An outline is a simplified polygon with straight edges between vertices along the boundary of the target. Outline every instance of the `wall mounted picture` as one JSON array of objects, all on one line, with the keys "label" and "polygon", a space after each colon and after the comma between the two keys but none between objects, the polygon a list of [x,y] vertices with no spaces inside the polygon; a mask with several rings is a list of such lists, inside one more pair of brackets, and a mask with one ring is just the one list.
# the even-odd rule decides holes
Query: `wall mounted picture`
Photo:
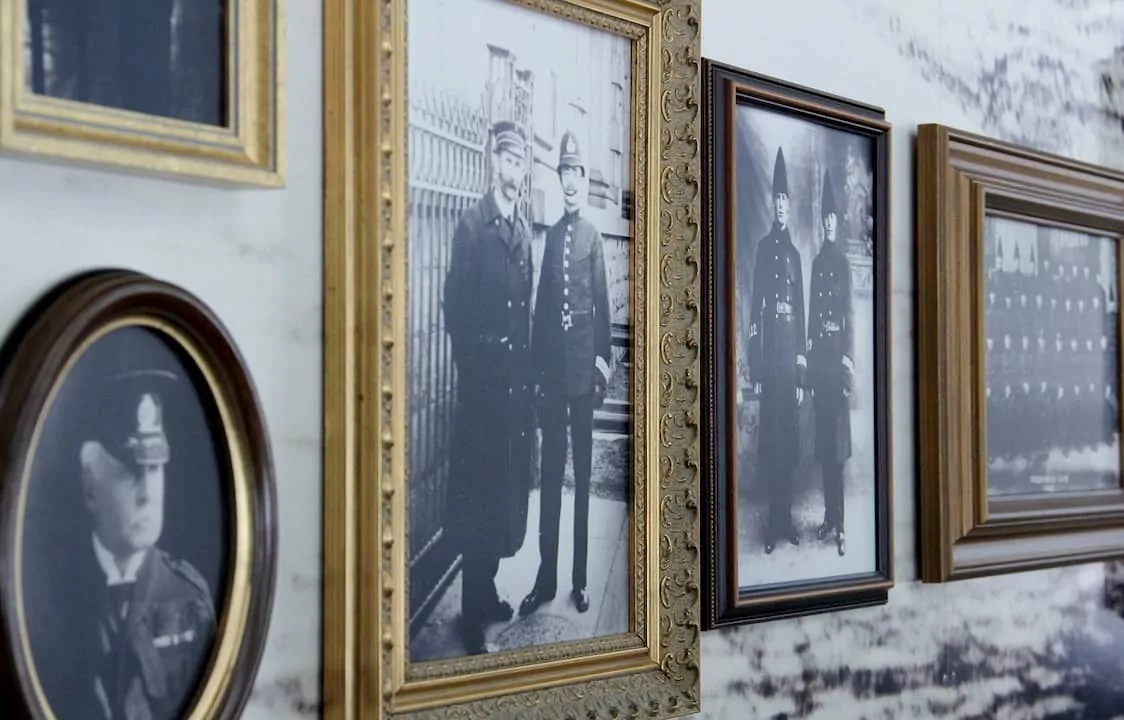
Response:
[{"label": "wall mounted picture", "polygon": [[[697,528],[691,485],[689,310],[681,305],[689,276],[659,278],[688,260],[684,248],[661,247],[660,236],[697,233],[687,181],[697,163],[692,144],[672,141],[695,132],[690,109],[699,6],[691,0],[656,3],[616,0],[397,0],[372,3],[330,2],[326,63],[347,69],[328,93],[329,110],[344,123],[328,147],[327,264],[331,284],[344,290],[326,309],[328,366],[327,454],[326,549],[328,556],[326,716],[346,717],[371,693],[385,693],[375,717],[456,712],[525,718],[554,716],[560,703],[581,716],[631,702],[657,718],[697,708],[694,545]],[[351,85],[373,88],[379,108],[347,105]],[[347,56],[347,32],[357,47],[381,48],[384,55]],[[347,317],[359,320],[360,338],[345,332]],[[672,321],[683,329],[667,338]]]},{"label": "wall mounted picture", "polygon": [[0,27],[0,150],[217,182],[266,186],[283,185],[280,0],[149,0],[139,3],[126,0],[14,0],[4,4]]},{"label": "wall mounted picture", "polygon": [[709,226],[704,252],[704,460],[707,590],[703,615],[709,627],[885,602],[892,578],[890,446],[889,427],[889,128],[882,110],[709,61],[705,62],[704,171]]},{"label": "wall mounted picture", "polygon": [[229,336],[207,308],[183,290],[132,272],[105,270],[62,283],[35,306],[7,343],[0,387],[0,429],[3,433],[3,637],[4,698],[32,718],[88,717],[174,719],[236,716],[248,699],[265,640],[274,584],[275,521],[274,486],[269,445],[251,381]]},{"label": "wall mounted picture", "polygon": [[918,135],[918,200],[919,343],[922,497],[922,579],[941,581],[1124,555],[1124,490],[1121,486],[1119,312],[1121,234],[1124,230],[1124,175],[936,125],[922,125]]}]

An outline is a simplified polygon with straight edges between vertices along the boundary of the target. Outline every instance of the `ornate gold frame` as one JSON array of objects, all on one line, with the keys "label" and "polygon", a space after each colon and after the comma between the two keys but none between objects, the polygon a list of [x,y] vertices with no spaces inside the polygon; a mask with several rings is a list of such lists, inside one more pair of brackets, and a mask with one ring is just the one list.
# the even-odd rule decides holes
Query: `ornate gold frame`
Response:
[{"label": "ornate gold frame", "polygon": [[325,463],[324,711],[326,718],[443,717],[451,705],[463,717],[556,717],[679,716],[699,710],[699,452],[698,441],[699,44],[700,0],[524,0],[512,2],[633,38],[632,118],[636,204],[633,266],[634,448],[632,507],[633,596],[630,633],[593,640],[538,647],[508,653],[412,665],[406,655],[405,445],[406,231],[406,0],[328,0],[325,7]]},{"label": "ornate gold frame", "polygon": [[223,184],[274,187],[284,186],[284,93],[282,0],[230,0],[237,20],[229,25],[227,50],[236,61],[228,69],[228,118],[225,127],[169,119],[107,107],[37,95],[25,88],[23,42],[27,0],[5,0],[0,6],[0,151]]}]

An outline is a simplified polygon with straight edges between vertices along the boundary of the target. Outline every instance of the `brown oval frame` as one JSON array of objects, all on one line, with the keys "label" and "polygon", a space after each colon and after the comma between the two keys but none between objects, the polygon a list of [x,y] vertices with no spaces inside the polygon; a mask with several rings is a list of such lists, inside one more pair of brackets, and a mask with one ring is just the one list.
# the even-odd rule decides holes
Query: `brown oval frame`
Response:
[{"label": "brown oval frame", "polygon": [[[210,718],[226,720],[240,717],[250,696],[265,647],[276,582],[277,517],[275,476],[267,426],[250,373],[229,332],[209,307],[185,289],[134,271],[109,269],[80,274],[55,286],[26,312],[0,350],[0,466],[0,594],[0,696],[18,699],[20,717],[47,718],[51,716],[38,702],[21,642],[13,562],[23,480],[35,432],[57,383],[62,379],[74,354],[83,349],[86,341],[108,325],[138,315],[165,323],[192,340],[198,353],[228,395],[236,435],[245,441],[241,451],[247,459],[251,548],[248,560],[250,593],[242,637],[230,666],[230,679],[216,701]],[[227,627],[229,590],[219,615],[216,651],[226,634],[237,629]],[[233,539],[238,533],[236,513],[231,516],[231,582],[237,570]],[[212,666],[195,692],[207,686],[216,669]],[[191,708],[192,718],[198,711],[198,693]]]}]

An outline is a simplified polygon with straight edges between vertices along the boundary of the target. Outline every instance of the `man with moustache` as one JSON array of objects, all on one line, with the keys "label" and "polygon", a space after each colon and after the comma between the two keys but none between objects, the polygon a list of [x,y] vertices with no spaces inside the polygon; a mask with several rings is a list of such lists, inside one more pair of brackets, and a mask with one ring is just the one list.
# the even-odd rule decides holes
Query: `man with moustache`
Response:
[{"label": "man with moustache", "polygon": [[74,467],[80,471],[81,493],[91,521],[86,550],[60,562],[62,581],[73,599],[50,618],[51,645],[67,654],[56,662],[37,665],[46,695],[56,716],[100,718],[107,720],[170,720],[185,716],[207,666],[216,627],[216,617],[209,585],[189,562],[172,557],[158,546],[164,527],[165,468],[172,458],[171,445],[165,430],[165,408],[178,377],[166,371],[118,364],[97,380],[77,412],[82,417],[75,432]]},{"label": "man with moustache", "polygon": [[818,539],[834,538],[839,556],[845,555],[844,498],[844,467],[851,454],[850,396],[853,390],[854,366],[853,320],[850,265],[836,241],[837,216],[830,174],[824,171],[821,210],[824,239],[812,267],[808,337],[808,366],[813,401],[815,433],[815,456],[821,467],[824,497],[824,520],[817,532]]},{"label": "man with moustache", "polygon": [[611,341],[607,277],[601,233],[581,211],[586,195],[586,173],[575,134],[567,132],[562,135],[557,170],[563,192],[564,210],[562,217],[547,231],[532,328],[532,349],[542,435],[540,514],[540,563],[534,587],[520,605],[520,615],[527,615],[554,598],[556,591],[562,480],[567,454],[567,433],[571,441],[574,473],[573,556],[570,597],[579,614],[588,611],[590,601],[587,589],[588,524],[592,454],[593,412],[602,405],[610,375]]},{"label": "man with moustache", "polygon": [[785,538],[793,545],[799,545],[799,536],[791,518],[792,474],[799,461],[798,407],[803,401],[807,363],[806,356],[804,297],[801,258],[791,238],[788,221],[789,201],[786,167],[783,151],[779,147],[775,159],[772,188],[774,219],[769,233],[758,242],[754,257],[748,355],[750,374],[755,394],[759,399],[759,426],[757,456],[757,475],[768,488],[768,519],[765,535],[765,553],[772,554],[778,540]]},{"label": "man with moustache", "polygon": [[492,188],[463,215],[452,238],[451,258],[445,283],[443,309],[457,375],[453,446],[446,498],[444,530],[449,534],[451,545],[462,552],[461,636],[468,654],[486,653],[484,629],[487,623],[508,621],[514,613],[510,604],[499,596],[494,582],[500,559],[514,556],[524,542],[533,466],[533,391],[530,367],[530,316],[532,268],[529,227],[516,206],[527,171],[527,141],[523,130],[513,122],[500,121],[492,129],[492,156],[495,178]]}]

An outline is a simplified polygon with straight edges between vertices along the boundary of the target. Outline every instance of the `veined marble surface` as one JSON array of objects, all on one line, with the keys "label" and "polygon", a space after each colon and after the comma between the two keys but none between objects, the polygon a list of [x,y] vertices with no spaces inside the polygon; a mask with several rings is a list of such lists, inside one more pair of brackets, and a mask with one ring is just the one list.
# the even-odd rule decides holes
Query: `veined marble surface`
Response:
[{"label": "veined marble surface", "polygon": [[1124,2],[1117,0],[867,0],[850,3],[810,0],[762,4],[733,0],[703,0],[703,56],[884,107],[893,126],[892,308],[893,418],[897,584],[887,606],[709,632],[703,635],[703,718],[1124,718],[1124,564],[1096,564],[940,585],[917,583],[913,374],[913,143],[917,123],[936,122],[1124,170]]}]

